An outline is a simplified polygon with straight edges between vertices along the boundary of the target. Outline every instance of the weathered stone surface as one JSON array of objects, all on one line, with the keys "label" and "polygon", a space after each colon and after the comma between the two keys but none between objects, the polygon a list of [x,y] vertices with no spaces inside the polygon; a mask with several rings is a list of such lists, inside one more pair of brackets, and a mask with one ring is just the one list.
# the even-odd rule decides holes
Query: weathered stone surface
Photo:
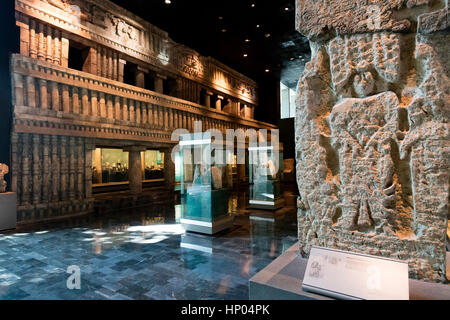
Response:
[{"label": "weathered stone surface", "polygon": [[[374,0],[370,1],[309,1],[297,0],[297,29],[310,39],[312,55],[299,82],[296,120],[297,176],[300,194],[298,208],[300,250],[303,255],[308,255],[311,244],[401,259],[409,261],[411,277],[433,281],[446,282],[446,235],[449,213],[450,147],[450,127],[448,122],[450,110],[448,3],[441,1]],[[366,10],[370,7],[381,15],[369,29],[366,24],[375,16]]]},{"label": "weathered stone surface", "polygon": [[[409,31],[413,24],[411,22],[422,10],[424,6],[438,1],[428,0],[344,0],[339,1],[333,0],[297,0],[297,19],[296,24],[298,31],[307,36],[314,39],[320,37],[331,37],[339,35],[385,31],[395,32]],[[414,9],[405,12],[405,9]],[[405,19],[405,17],[411,18],[413,19]]]},{"label": "weathered stone surface", "polygon": [[4,181],[4,176],[9,173],[9,169],[7,165],[5,164],[0,163],[0,193],[5,193],[6,191],[7,184],[5,180]]}]

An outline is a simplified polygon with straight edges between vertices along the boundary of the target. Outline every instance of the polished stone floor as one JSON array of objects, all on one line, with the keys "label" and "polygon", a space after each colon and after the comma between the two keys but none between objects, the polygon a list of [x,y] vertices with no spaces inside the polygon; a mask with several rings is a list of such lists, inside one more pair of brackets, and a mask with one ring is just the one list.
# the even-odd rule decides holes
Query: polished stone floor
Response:
[{"label": "polished stone floor", "polygon": [[[0,299],[115,299],[119,300],[134,299],[248,299],[248,280],[296,242],[296,222],[294,210],[287,210],[283,218],[273,220],[270,215],[259,214],[251,219],[251,212],[242,211],[235,214],[235,224],[232,230],[213,237],[195,234],[185,234],[178,223],[179,210],[177,206],[138,209],[120,212],[106,216],[91,216],[50,226],[44,226],[30,230],[22,230],[18,233],[0,234]],[[71,276],[67,272],[68,266],[79,266],[81,274],[81,290],[71,290],[67,289],[67,279]]]}]

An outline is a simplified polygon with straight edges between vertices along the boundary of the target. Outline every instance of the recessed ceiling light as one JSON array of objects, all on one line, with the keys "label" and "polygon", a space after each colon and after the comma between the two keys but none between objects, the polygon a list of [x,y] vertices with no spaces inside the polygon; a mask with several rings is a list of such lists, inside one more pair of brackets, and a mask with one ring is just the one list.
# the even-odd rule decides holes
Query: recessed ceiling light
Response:
[{"label": "recessed ceiling light", "polygon": [[167,4],[171,4],[171,0],[165,0],[166,5]]},{"label": "recessed ceiling light", "polygon": [[243,53],[243,57],[248,57],[248,54],[245,53],[244,55]]},{"label": "recessed ceiling light", "polygon": [[245,42],[250,42],[252,40],[249,39],[245,39]]},{"label": "recessed ceiling light", "polygon": [[289,8],[287,7],[283,10],[288,11],[289,11]]},{"label": "recessed ceiling light", "polygon": [[270,72],[270,69],[265,69],[265,72],[268,73]]},{"label": "recessed ceiling light", "polygon": [[258,24],[257,23],[256,28],[260,28],[260,25]]},{"label": "recessed ceiling light", "polygon": [[255,6],[254,2],[253,4],[252,2],[251,7],[254,8]]}]

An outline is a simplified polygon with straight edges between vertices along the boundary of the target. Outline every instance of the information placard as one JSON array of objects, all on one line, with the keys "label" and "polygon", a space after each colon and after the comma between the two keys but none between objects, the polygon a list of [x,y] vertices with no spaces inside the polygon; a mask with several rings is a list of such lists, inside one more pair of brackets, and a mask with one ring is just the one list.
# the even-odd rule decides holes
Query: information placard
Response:
[{"label": "information placard", "polygon": [[302,289],[308,291],[340,299],[389,300],[409,300],[409,292],[408,264],[405,262],[381,257],[317,247],[312,247],[303,282]]}]

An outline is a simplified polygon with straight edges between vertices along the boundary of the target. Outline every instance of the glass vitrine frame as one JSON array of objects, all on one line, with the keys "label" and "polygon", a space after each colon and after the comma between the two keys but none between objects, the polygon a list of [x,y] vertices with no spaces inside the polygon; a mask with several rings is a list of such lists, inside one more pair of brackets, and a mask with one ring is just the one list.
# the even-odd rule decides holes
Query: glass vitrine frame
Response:
[{"label": "glass vitrine frame", "polygon": [[202,134],[187,134],[180,137],[179,151],[181,160],[181,167],[180,171],[181,179],[180,184],[182,213],[181,211],[181,223],[185,230],[195,232],[209,234],[214,234],[218,232],[231,227],[233,223],[229,206],[229,198],[232,188],[232,166],[228,162],[229,155],[225,144],[216,144],[209,133]]},{"label": "glass vitrine frame", "polygon": [[284,205],[284,201],[281,187],[281,183],[283,176],[283,148],[281,144],[276,146],[272,145],[252,147],[249,147],[249,161],[248,165],[249,181],[249,207],[252,208],[273,210],[278,209]]}]

